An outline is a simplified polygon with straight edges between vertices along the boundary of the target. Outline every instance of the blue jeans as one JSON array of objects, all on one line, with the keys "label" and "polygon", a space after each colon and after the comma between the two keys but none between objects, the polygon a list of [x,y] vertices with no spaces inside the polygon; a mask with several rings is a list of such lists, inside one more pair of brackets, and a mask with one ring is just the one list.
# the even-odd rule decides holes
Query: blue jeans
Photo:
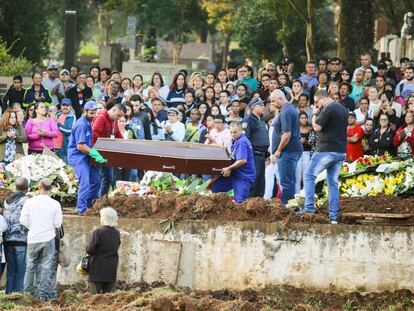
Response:
[{"label": "blue jeans", "polygon": [[79,180],[79,187],[77,199],[77,204],[76,208],[79,213],[84,213],[91,206],[93,201],[98,198],[99,191],[101,186],[101,180],[98,168],[91,166],[87,160],[85,160],[73,165],[76,174]]},{"label": "blue jeans", "polygon": [[26,267],[26,256],[27,246],[14,246],[6,245],[5,248],[5,253],[7,264],[7,273],[6,288],[5,293],[10,294],[14,292],[21,292],[24,288],[24,279]]},{"label": "blue jeans", "polygon": [[313,213],[315,212],[314,200],[315,196],[315,180],[318,174],[326,169],[327,171],[328,192],[329,210],[329,216],[330,220],[337,220],[339,212],[339,202],[338,179],[341,167],[346,158],[346,153],[324,152],[317,152],[313,154],[304,178],[305,198],[305,211]]},{"label": "blue jeans", "polygon": [[24,289],[25,291],[42,300],[49,300],[54,298],[56,291],[56,283],[51,282],[52,276],[57,272],[54,270],[56,255],[55,240],[54,238],[49,241],[40,243],[33,243],[27,245],[26,271],[24,281]]},{"label": "blue jeans", "polygon": [[114,178],[113,167],[106,167],[102,166],[100,168],[101,184],[99,192],[99,197],[101,197],[107,195],[109,191],[110,186],[113,184]]},{"label": "blue jeans", "polygon": [[289,200],[294,198],[295,190],[295,175],[297,163],[301,156],[302,152],[284,152],[282,151],[281,155],[277,160],[277,164],[279,172],[280,178],[280,185],[282,189],[282,193],[281,200],[282,204],[287,204]]}]

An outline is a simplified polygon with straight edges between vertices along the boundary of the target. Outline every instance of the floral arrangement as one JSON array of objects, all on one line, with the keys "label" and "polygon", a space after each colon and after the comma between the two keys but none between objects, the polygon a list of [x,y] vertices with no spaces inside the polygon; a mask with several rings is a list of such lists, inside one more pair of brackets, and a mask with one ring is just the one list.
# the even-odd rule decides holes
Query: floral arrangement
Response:
[{"label": "floral arrangement", "polygon": [[36,154],[37,155],[29,155],[16,160],[5,167],[4,175],[7,177],[4,183],[4,187],[14,190],[15,188],[14,180],[18,177],[25,177],[29,179],[31,192],[37,192],[39,189],[39,181],[43,178],[49,178],[55,181],[54,186],[51,191],[52,196],[63,201],[71,201],[75,199],[79,185],[72,167],[68,166],[65,162],[58,158],[53,156]]},{"label": "floral arrangement", "polygon": [[147,171],[140,183],[120,181],[116,183],[116,189],[109,195],[123,194],[130,195],[137,194],[141,196],[153,194],[158,191],[170,190],[177,191],[179,195],[192,194],[190,193],[197,192],[204,195],[209,193],[208,187],[210,183],[210,180],[205,181],[201,178],[191,179],[192,178],[185,179],[181,179],[170,173],[151,171]]},{"label": "floral arrangement", "polygon": [[382,164],[392,162],[394,159],[390,154],[386,153],[381,156],[370,156],[366,155],[357,159],[354,162],[350,163],[345,162],[341,169],[340,174],[341,177],[346,177],[351,176],[375,169],[376,167]]}]

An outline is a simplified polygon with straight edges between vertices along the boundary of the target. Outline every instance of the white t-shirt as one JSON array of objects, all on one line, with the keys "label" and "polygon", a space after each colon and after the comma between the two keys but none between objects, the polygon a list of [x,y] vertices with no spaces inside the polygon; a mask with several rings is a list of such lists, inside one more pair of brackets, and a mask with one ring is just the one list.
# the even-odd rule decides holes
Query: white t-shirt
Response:
[{"label": "white t-shirt", "polygon": [[39,195],[26,200],[21,212],[20,223],[24,226],[29,229],[27,243],[29,244],[46,242],[56,237],[55,236],[55,229],[60,227],[62,224],[62,211],[60,203],[47,195]]},{"label": "white t-shirt", "polygon": [[186,129],[184,124],[182,122],[178,121],[172,124],[167,120],[168,121],[163,121],[161,124],[163,128],[167,124],[171,125],[171,129],[173,133],[171,136],[170,134],[170,136],[173,141],[177,141],[181,142],[183,141],[185,137],[185,133]]}]

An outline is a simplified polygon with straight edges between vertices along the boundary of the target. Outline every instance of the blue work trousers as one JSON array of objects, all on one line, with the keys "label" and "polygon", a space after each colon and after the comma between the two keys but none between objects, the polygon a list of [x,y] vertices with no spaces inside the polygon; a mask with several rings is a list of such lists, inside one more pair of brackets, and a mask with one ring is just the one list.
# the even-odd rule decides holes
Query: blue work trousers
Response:
[{"label": "blue work trousers", "polygon": [[79,186],[77,201],[77,211],[80,213],[84,213],[91,206],[93,201],[97,199],[101,185],[101,181],[98,168],[91,166],[86,160],[81,162],[73,165],[76,174],[79,180]]},{"label": "blue work trousers", "polygon": [[222,192],[227,192],[233,189],[234,193],[234,198],[237,203],[241,203],[245,201],[249,196],[250,189],[253,183],[254,182],[240,177],[236,177],[232,175],[229,177],[219,177],[212,185],[211,189],[213,193]]}]

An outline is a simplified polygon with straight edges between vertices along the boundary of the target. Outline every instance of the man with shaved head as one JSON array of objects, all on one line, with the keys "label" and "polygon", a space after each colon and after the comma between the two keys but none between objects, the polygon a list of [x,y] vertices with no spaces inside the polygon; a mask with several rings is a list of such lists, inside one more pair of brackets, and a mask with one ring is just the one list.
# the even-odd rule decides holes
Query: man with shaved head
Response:
[{"label": "man with shaved head", "polygon": [[272,92],[270,96],[270,102],[274,104],[279,110],[279,114],[272,122],[273,131],[272,142],[272,151],[277,159],[277,164],[280,176],[280,183],[282,191],[281,201],[283,205],[286,205],[290,199],[293,199],[295,192],[295,174],[297,162],[301,156],[303,150],[299,126],[299,116],[294,106],[289,102],[287,100],[284,93],[279,89]]},{"label": "man with shaved head", "polygon": [[24,280],[24,290],[29,293],[42,300],[48,300],[56,298],[57,294],[56,282],[57,254],[55,245],[56,229],[60,228],[62,224],[62,212],[60,203],[49,196],[53,186],[53,182],[49,178],[45,178],[40,181],[39,195],[29,199],[24,203],[20,218],[20,222],[28,229],[26,269]]}]

